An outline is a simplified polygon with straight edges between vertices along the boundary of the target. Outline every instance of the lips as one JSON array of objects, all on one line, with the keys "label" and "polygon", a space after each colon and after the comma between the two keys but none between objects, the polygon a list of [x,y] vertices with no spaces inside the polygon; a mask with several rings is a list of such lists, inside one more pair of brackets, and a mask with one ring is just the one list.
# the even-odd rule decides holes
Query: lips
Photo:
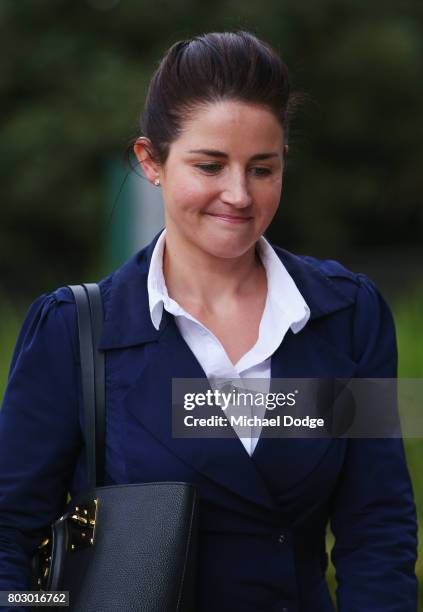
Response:
[{"label": "lips", "polygon": [[245,223],[252,219],[252,217],[245,217],[239,216],[229,215],[222,213],[223,214],[215,213],[205,213],[209,216],[211,216],[217,219],[231,223]]}]

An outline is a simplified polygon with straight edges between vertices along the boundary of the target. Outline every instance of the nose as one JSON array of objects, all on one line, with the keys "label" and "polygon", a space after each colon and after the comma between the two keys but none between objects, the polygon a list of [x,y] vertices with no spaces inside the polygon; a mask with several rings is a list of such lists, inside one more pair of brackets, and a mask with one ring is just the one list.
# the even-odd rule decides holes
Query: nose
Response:
[{"label": "nose", "polygon": [[238,209],[244,208],[250,206],[252,202],[252,198],[249,189],[248,181],[244,171],[234,171],[227,174],[225,185],[221,195],[222,201]]}]

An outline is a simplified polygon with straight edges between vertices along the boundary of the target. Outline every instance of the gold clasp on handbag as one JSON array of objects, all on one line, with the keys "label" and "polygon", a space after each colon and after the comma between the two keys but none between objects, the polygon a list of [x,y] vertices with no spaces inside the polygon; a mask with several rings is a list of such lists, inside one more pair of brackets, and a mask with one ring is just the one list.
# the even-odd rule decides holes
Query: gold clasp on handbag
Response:
[{"label": "gold clasp on handbag", "polygon": [[48,577],[51,559],[51,538],[49,537],[43,540],[38,546],[39,562],[39,569],[40,575],[37,576],[37,586],[42,589]]},{"label": "gold clasp on handbag", "polygon": [[95,535],[98,504],[98,499],[94,499],[86,504],[76,506],[73,511],[61,518],[69,518],[71,530],[70,549],[75,550],[88,545],[93,545],[95,540]]},{"label": "gold clasp on handbag", "polygon": [[[76,506],[70,511],[60,517],[52,528],[60,531],[64,530],[69,535],[66,539],[68,543],[68,550],[73,551],[81,549],[94,544],[96,527],[98,503],[98,499],[93,499],[87,503]],[[46,587],[51,569],[52,555],[52,537],[46,537],[38,546],[37,587],[43,591]]]}]

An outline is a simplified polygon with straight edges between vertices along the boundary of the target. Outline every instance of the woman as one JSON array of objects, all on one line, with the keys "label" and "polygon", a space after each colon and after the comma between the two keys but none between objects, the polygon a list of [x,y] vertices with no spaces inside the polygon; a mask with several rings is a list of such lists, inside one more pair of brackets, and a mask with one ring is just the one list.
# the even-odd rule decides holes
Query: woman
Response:
[{"label": "woman", "polygon": [[[401,439],[268,439],[258,435],[203,440],[174,438],[171,429],[171,378],[261,378],[396,377],[395,333],[390,310],[371,281],[334,261],[300,257],[270,244],[263,236],[278,208],[287,151],[288,123],[291,101],[287,70],[274,50],[248,32],[210,33],[171,46],[151,81],[144,109],[141,135],[134,143],[134,152],[149,181],[163,190],[166,229],[121,268],[100,282],[105,311],[101,348],[106,354],[107,437],[106,484],[174,480],[195,483],[201,498],[201,530],[198,601],[198,612],[334,611],[326,583],[325,530],[329,520],[336,539],[333,555],[338,581],[337,603],[341,612],[403,612],[416,610],[416,520],[413,496]],[[29,310],[15,349],[1,417],[0,589],[27,589],[27,560],[43,528],[60,514],[68,490],[73,494],[84,487],[83,425],[75,309],[70,291],[64,287],[38,298]]]}]

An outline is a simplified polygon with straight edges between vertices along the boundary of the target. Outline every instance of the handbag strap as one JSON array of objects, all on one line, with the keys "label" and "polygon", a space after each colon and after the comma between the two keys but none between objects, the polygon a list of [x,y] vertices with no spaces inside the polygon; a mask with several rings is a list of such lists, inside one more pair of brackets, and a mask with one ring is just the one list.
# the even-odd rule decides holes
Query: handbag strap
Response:
[{"label": "handbag strap", "polygon": [[105,366],[104,353],[97,349],[100,340],[103,322],[103,311],[102,300],[99,285],[92,283],[78,285],[68,285],[74,296],[77,310],[78,329],[80,353],[82,388],[85,428],[85,443],[88,478],[88,487],[90,491],[104,484],[105,440]]}]

